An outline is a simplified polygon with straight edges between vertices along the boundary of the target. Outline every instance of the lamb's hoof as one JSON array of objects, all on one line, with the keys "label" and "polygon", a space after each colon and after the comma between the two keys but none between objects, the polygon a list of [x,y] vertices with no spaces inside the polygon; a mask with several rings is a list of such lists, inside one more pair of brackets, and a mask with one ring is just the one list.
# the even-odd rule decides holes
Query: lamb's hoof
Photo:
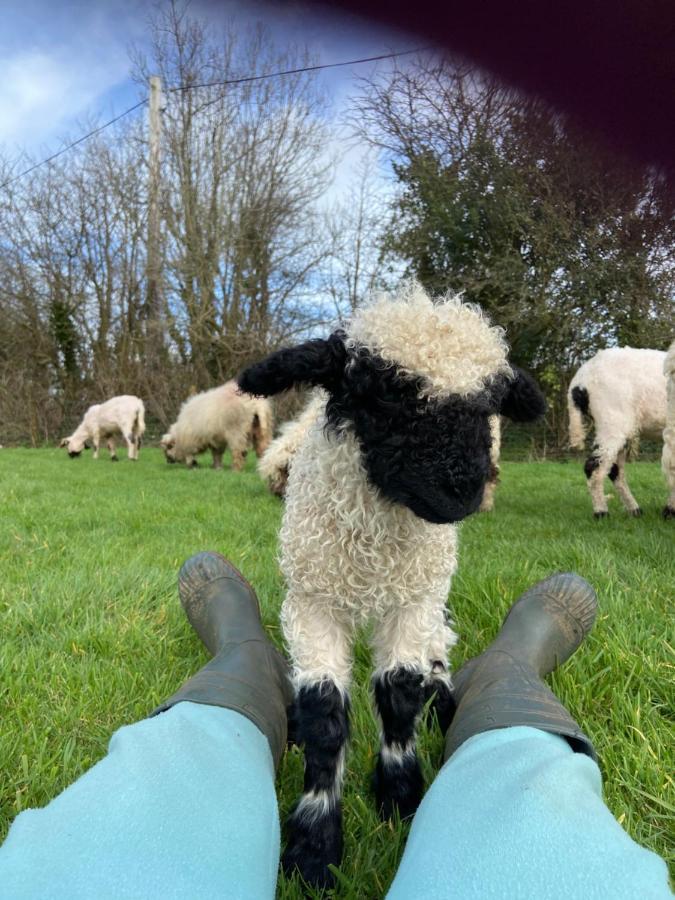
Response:
[{"label": "lamb's hoof", "polygon": [[675,509],[667,504],[662,511],[662,515],[665,520],[675,518]]},{"label": "lamb's hoof", "polygon": [[287,844],[281,860],[284,873],[290,878],[296,871],[310,887],[317,889],[327,889],[335,886],[335,877],[329,868],[330,864],[339,867],[341,861],[343,845],[341,813],[339,808],[333,808],[327,815],[305,819],[296,809],[289,820],[289,835]]},{"label": "lamb's hoof", "polygon": [[642,516],[643,514],[641,508],[637,507],[631,511],[631,515],[634,517],[638,518]]},{"label": "lamb's hoof", "polygon": [[609,515],[608,511],[596,511],[598,512],[594,512],[594,518],[596,519],[607,518]]},{"label": "lamb's hoof", "polygon": [[195,460],[194,460],[189,464],[189,468],[191,469],[195,469],[199,468],[199,463]]},{"label": "lamb's hoof", "polygon": [[373,780],[377,810],[383,820],[390,820],[398,813],[401,819],[411,818],[416,811],[422,798],[424,790],[424,782],[419,763],[415,754],[402,754],[400,761],[388,761],[383,763],[381,753],[378,758]]},{"label": "lamb's hoof", "polygon": [[111,462],[118,462],[119,460],[120,459],[116,456],[112,456],[111,458]]}]

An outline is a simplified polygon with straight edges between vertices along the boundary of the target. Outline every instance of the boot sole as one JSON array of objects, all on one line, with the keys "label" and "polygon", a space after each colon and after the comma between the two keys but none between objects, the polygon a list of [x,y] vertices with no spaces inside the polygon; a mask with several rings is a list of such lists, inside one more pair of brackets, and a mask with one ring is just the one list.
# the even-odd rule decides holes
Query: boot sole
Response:
[{"label": "boot sole", "polygon": [[[181,604],[186,612],[193,606],[197,598],[197,594],[200,589],[220,579],[234,579],[245,586],[256,608],[258,619],[262,621],[261,610],[257,595],[252,586],[242,574],[226,557],[215,551],[204,551],[190,557],[181,567],[178,577],[178,585]],[[209,567],[208,561],[215,562],[217,566]]]}]

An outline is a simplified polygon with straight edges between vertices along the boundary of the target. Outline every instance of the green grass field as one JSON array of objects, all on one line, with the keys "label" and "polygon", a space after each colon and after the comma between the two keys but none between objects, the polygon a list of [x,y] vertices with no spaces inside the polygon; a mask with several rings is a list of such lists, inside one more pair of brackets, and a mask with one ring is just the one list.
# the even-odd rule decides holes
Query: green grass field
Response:
[{"label": "green grass field", "polygon": [[[118,726],[144,717],[208,658],[182,615],[176,591],[176,572],[184,559],[198,550],[215,549],[229,556],[258,589],[269,634],[280,643],[277,617],[284,590],[276,561],[276,536],[282,509],[256,475],[252,458],[243,474],[217,471],[167,466],[158,450],[143,448],[139,464],[93,461],[89,453],[71,462],[62,450],[0,450],[0,561],[0,840],[20,810],[45,804],[104,754],[110,736]],[[553,687],[593,739],[602,763],[607,803],[631,836],[673,861],[675,741],[673,718],[674,695],[675,523],[660,519],[666,491],[659,467],[654,462],[629,465],[629,480],[645,516],[630,519],[613,499],[610,519],[595,522],[579,464],[505,464],[494,513],[471,517],[462,527],[459,571],[450,597],[460,641],[453,653],[454,668],[486,646],[514,598],[531,583],[558,570],[574,570],[586,577],[598,591],[601,614],[583,649],[554,678]],[[391,880],[404,846],[407,827],[378,821],[368,786],[377,748],[377,731],[369,699],[369,656],[365,641],[357,644],[352,725],[344,808],[346,852],[336,897],[381,898]],[[281,812],[284,817],[302,787],[302,755],[296,747],[286,755],[277,778]],[[424,726],[420,742],[423,768],[428,784],[440,766],[441,735]],[[300,885],[280,878],[278,897],[301,898]]]}]

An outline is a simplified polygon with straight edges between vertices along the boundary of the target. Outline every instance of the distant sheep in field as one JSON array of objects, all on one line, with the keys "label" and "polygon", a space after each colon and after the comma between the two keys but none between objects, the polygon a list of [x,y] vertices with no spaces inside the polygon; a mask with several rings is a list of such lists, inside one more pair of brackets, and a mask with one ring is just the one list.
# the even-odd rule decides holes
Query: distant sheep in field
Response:
[{"label": "distant sheep in field", "polygon": [[664,365],[664,374],[667,381],[667,401],[666,426],[663,435],[664,444],[662,458],[662,467],[669,490],[669,496],[663,511],[663,515],[666,519],[675,517],[675,340],[667,353]]},{"label": "distant sheep in field", "polygon": [[583,449],[585,438],[584,415],[590,416],[594,422],[595,436],[592,451],[584,466],[595,518],[608,516],[607,501],[603,487],[605,476],[610,478],[626,510],[635,516],[641,515],[641,509],[630,491],[625,474],[627,445],[641,436],[660,440],[665,424],[666,402],[666,381],[664,375],[665,352],[627,347],[601,350],[578,369],[568,388],[569,439],[571,448]]},{"label": "distant sheep in field", "polygon": [[72,435],[62,440],[59,446],[67,447],[70,458],[78,457],[84,448],[90,444],[93,448],[93,458],[98,459],[101,440],[105,440],[109,449],[111,461],[117,461],[115,438],[120,434],[128,446],[128,458],[133,461],[137,460],[143,434],[145,430],[144,405],[141,399],[132,395],[122,395],[111,399],[102,404],[93,405],[87,410],[81,423]]},{"label": "distant sheep in field", "polygon": [[457,523],[479,508],[490,469],[490,417],[502,412],[522,422],[539,417],[546,407],[541,393],[529,377],[509,365],[502,328],[492,327],[479,309],[452,296],[435,303],[414,283],[395,296],[382,296],[356,311],[346,330],[276,353],[240,374],[239,383],[246,392],[269,396],[300,384],[324,388],[321,406],[291,464],[281,534],[281,565],[288,587],[280,618],[294,667],[297,738],[305,753],[304,793],[291,815],[283,866],[288,873],[297,868],[314,887],[332,883],[330,864],[339,865],[342,848],[341,789],[347,740],[352,648],[356,629],[370,620],[376,670],[372,683],[383,732],[375,779],[376,802],[382,816],[411,815],[422,797],[423,778],[416,752],[416,726],[426,699],[434,695],[439,718],[447,728],[452,708],[447,652],[457,639],[447,617],[448,592],[457,564]]},{"label": "distant sheep in field", "polygon": [[268,400],[241,393],[235,381],[230,381],[221,386],[190,397],[182,406],[176,421],[162,439],[161,444],[168,462],[184,462],[189,466],[197,466],[197,455],[207,450],[211,450],[214,469],[221,469],[223,454],[229,446],[232,456],[232,467],[236,472],[242,469],[248,448],[252,445],[259,458],[269,446],[273,430],[273,420],[271,406]]}]

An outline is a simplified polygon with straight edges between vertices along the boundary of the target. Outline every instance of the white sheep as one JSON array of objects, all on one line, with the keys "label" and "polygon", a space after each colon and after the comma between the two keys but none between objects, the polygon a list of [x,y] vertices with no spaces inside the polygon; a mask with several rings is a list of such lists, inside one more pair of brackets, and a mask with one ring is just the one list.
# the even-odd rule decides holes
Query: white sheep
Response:
[{"label": "white sheep", "polygon": [[223,453],[229,446],[232,456],[232,467],[236,472],[242,469],[248,448],[252,445],[259,457],[268,448],[273,432],[273,417],[269,401],[241,393],[235,381],[230,381],[223,385],[190,397],[183,403],[176,421],[162,439],[161,444],[168,462],[184,462],[189,466],[196,466],[198,453],[211,450],[214,469],[221,469]]},{"label": "white sheep", "polygon": [[451,296],[435,303],[414,283],[394,297],[384,295],[356,311],[346,331],[278,352],[238,377],[243,390],[267,396],[301,383],[319,386],[327,392],[290,468],[281,535],[281,565],[288,587],[280,618],[295,670],[297,738],[305,747],[305,791],[289,820],[289,838],[283,861],[286,871],[296,868],[314,886],[332,883],[328,864],[339,864],[342,847],[340,797],[346,745],[353,640],[356,628],[371,621],[376,672],[372,681],[383,734],[375,775],[376,801],[383,815],[411,815],[421,798],[423,783],[415,747],[416,722],[428,695],[435,694],[437,710],[445,728],[452,710],[447,653],[457,638],[448,621],[446,603],[457,559],[457,522],[479,508],[490,466],[490,416],[502,411],[521,421],[535,418],[545,410],[542,396],[527,376],[510,368],[502,329],[491,326],[479,309]]},{"label": "white sheep", "polygon": [[663,516],[667,519],[675,517],[675,340],[667,353],[664,363],[664,375],[667,380],[667,401],[666,424],[663,434],[664,443],[662,457],[662,467],[669,490],[669,496],[663,511]]},{"label": "white sheep", "polygon": [[120,435],[125,440],[128,450],[128,458],[135,462],[138,458],[141,440],[145,431],[144,406],[142,399],[132,395],[120,395],[100,404],[92,405],[86,412],[82,421],[73,434],[61,441],[60,446],[67,447],[70,458],[79,456],[86,445],[92,444],[93,450],[93,458],[98,459],[101,440],[105,440],[109,449],[111,461],[117,461],[115,438]]},{"label": "white sheep", "polygon": [[625,468],[628,445],[641,436],[660,440],[665,424],[666,398],[666,382],[663,372],[665,353],[656,350],[625,347],[601,350],[578,369],[571,382],[568,391],[569,441],[572,448],[583,449],[585,440],[584,414],[590,416],[594,423],[595,434],[593,447],[584,467],[595,518],[608,516],[607,501],[603,488],[605,476],[610,478],[626,510],[635,516],[641,515],[641,510],[630,490],[626,479]]}]

